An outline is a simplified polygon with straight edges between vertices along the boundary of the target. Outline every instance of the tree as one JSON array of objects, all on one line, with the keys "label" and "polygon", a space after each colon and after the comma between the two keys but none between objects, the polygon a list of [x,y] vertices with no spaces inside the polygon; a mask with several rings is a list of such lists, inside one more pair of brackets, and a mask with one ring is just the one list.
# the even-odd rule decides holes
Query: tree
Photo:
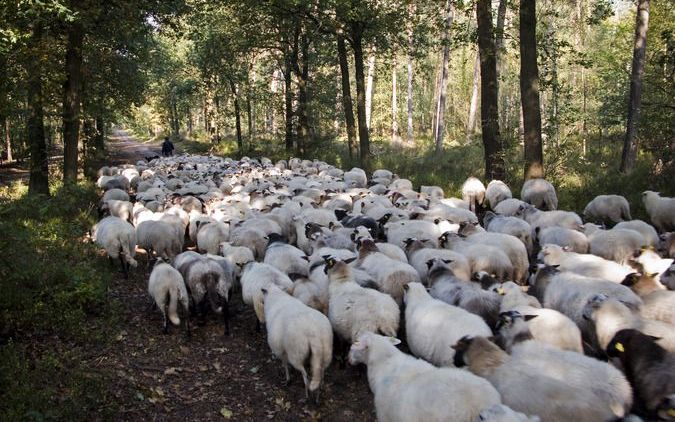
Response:
[{"label": "tree", "polygon": [[539,77],[537,65],[536,28],[536,0],[520,0],[520,77],[521,101],[523,114],[524,136],[524,157],[525,161],[524,176],[525,180],[532,178],[544,178],[542,139],[541,134],[541,116],[539,100]]},{"label": "tree", "polygon": [[450,53],[450,45],[449,34],[452,23],[454,11],[454,0],[447,0],[446,5],[446,21],[443,39],[443,44],[441,64],[441,72],[439,80],[435,122],[433,131],[433,135],[435,142],[435,150],[437,153],[442,151],[444,128],[445,113],[446,91],[448,72],[448,64]]},{"label": "tree", "polygon": [[637,158],[638,145],[637,134],[637,128],[640,118],[640,113],[642,90],[642,82],[644,73],[649,13],[650,0],[638,0],[638,4],[636,16],[634,44],[630,83],[630,89],[628,113],[620,171],[623,173],[629,173],[634,169]]},{"label": "tree", "polygon": [[345,117],[345,122],[347,133],[349,158],[353,157],[356,137],[356,129],[353,112],[351,90],[349,76],[349,66],[344,38],[341,34],[337,34],[337,47],[341,78],[342,100],[343,110]]},{"label": "tree", "polygon": [[[64,150],[63,173],[64,182],[73,183],[77,182],[78,164],[78,150],[80,119],[80,110],[83,56],[84,27],[79,15],[67,25],[67,40],[65,60],[65,73],[66,77],[63,87],[63,130]],[[72,0],[72,7],[81,14],[79,0]]]},{"label": "tree", "polygon": [[[28,131],[28,140],[30,147],[30,163],[29,194],[40,194],[49,195],[49,174],[47,150],[45,137],[43,103],[43,67],[40,60],[27,60],[26,64],[27,84],[28,89],[27,96],[29,104]],[[43,40],[43,24],[38,18],[33,24],[32,32],[28,41],[28,51],[33,52],[39,58]]]},{"label": "tree", "polygon": [[481,118],[482,136],[484,148],[485,168],[485,176],[487,180],[496,179],[503,180],[505,176],[504,151],[499,130],[498,97],[498,87],[496,69],[496,49],[492,22],[491,5],[490,0],[477,0],[476,11],[478,30],[478,39],[480,59],[481,89]]}]

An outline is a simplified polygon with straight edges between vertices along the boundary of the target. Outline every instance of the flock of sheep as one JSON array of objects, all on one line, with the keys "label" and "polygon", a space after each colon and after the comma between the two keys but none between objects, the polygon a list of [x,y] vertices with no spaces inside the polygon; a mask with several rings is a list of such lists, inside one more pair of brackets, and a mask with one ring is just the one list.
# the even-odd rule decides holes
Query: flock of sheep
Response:
[{"label": "flock of sheep", "polygon": [[[255,310],[257,330],[264,324],[270,350],[282,363],[289,378],[289,365],[301,373],[307,396],[317,401],[325,370],[333,359],[365,365],[379,421],[546,421],[675,420],[675,234],[675,200],[647,190],[642,199],[652,224],[632,219],[627,199],[616,195],[597,196],[584,210],[584,220],[574,212],[558,210],[554,186],[542,179],[527,180],[517,200],[504,182],[492,181],[486,186],[473,176],[464,183],[461,198],[446,198],[440,186],[423,186],[416,191],[411,182],[383,169],[370,176],[358,167],[346,172],[322,162],[296,159],[274,163],[265,158],[235,160],[211,156],[181,155],[99,170],[98,186],[104,191],[100,206],[101,218],[91,234],[112,260],[118,258],[125,273],[137,265],[136,248],[145,249],[150,273],[147,291],[164,316],[164,330],[182,323],[189,337],[191,318],[203,325],[209,312],[222,318],[224,334],[229,334],[229,305],[234,293]],[[411,355],[400,350],[397,337],[403,339]]]}]

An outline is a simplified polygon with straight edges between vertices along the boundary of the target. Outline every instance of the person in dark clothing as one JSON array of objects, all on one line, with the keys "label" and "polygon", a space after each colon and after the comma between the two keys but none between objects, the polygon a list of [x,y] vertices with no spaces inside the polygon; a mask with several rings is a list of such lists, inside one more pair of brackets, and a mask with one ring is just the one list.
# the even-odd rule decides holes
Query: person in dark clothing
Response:
[{"label": "person in dark clothing", "polygon": [[166,157],[168,156],[172,156],[173,154],[174,146],[172,142],[170,140],[168,136],[166,136],[162,144],[162,155]]}]

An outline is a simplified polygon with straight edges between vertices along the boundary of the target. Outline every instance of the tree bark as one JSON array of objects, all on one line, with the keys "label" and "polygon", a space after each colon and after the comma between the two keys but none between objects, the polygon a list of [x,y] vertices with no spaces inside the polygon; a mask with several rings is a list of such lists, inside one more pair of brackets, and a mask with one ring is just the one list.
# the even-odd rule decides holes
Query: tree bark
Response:
[{"label": "tree bark", "polygon": [[82,47],[84,34],[82,24],[77,21],[69,25],[66,50],[65,67],[66,79],[63,86],[63,132],[64,150],[63,177],[64,183],[76,183],[78,170],[78,147],[80,124],[80,105],[82,70]]},{"label": "tree bark", "polygon": [[498,89],[496,69],[496,50],[492,23],[491,4],[490,0],[477,0],[477,9],[478,39],[480,59],[481,83],[481,117],[482,135],[485,153],[485,176],[487,180],[496,179],[503,180],[505,176],[504,153],[499,128],[498,99]]},{"label": "tree bark", "polygon": [[[29,114],[27,123],[28,129],[28,140],[30,151],[30,163],[29,194],[40,194],[49,195],[48,162],[44,123],[43,106],[42,63],[37,60],[27,60],[27,97]],[[36,22],[30,38],[28,41],[30,49],[35,57],[39,57],[43,31],[40,23]]]},{"label": "tree bark", "polygon": [[392,66],[392,102],[391,106],[392,120],[392,143],[398,147],[402,146],[401,145],[401,140],[398,123],[398,115],[397,92],[397,63],[395,57]]},{"label": "tree bark", "polygon": [[[300,48],[302,53],[301,60],[301,67],[295,69],[298,76],[298,105],[297,109],[298,117],[298,146],[297,151],[300,156],[304,155],[308,144],[309,144],[310,132],[308,112],[308,93],[309,71],[309,41],[305,32],[303,32],[300,41]],[[299,64],[296,60],[295,64],[296,68]]]},{"label": "tree bark", "polygon": [[[414,47],[413,28],[411,23],[408,28],[408,44],[409,52],[407,58],[407,142],[409,146],[412,146],[414,142],[413,115],[413,59],[412,52]],[[415,6],[412,1],[409,6],[409,13],[411,17],[415,12]]]},{"label": "tree bark", "polygon": [[633,56],[631,74],[629,102],[626,134],[625,134],[620,171],[625,174],[632,172],[636,164],[638,148],[637,129],[639,123],[641,103],[642,85],[644,70],[650,4],[649,0],[639,0],[636,17],[636,24]]},{"label": "tree bark", "polygon": [[474,134],[475,130],[477,112],[478,108],[478,101],[480,82],[480,55],[481,54],[477,53],[476,58],[474,62],[473,77],[472,86],[472,93],[470,102],[470,106],[466,133],[467,131],[467,141],[470,141],[470,137]]},{"label": "tree bark", "polygon": [[374,47],[368,59],[368,68],[367,79],[365,104],[366,110],[366,120],[367,126],[370,130],[371,125],[372,105],[372,101],[374,85],[375,61],[375,55],[376,51]]},{"label": "tree bark", "polygon": [[8,117],[4,115],[4,127],[5,137],[6,153],[6,157],[8,162],[12,162],[13,161],[11,141],[11,135],[10,122]]},{"label": "tree bark", "polygon": [[366,115],[366,92],[365,85],[364,62],[362,39],[362,28],[357,24],[352,24],[352,38],[355,63],[355,72],[357,96],[357,114],[359,135],[360,157],[360,165],[365,170],[369,169],[370,163],[369,136],[369,130]]},{"label": "tree bark", "polygon": [[349,73],[349,67],[347,53],[344,38],[340,35],[337,36],[337,45],[339,62],[341,74],[342,98],[343,109],[345,117],[345,122],[347,133],[348,148],[349,152],[349,157],[352,158],[355,150],[356,129],[353,111]]},{"label": "tree bark", "polygon": [[292,68],[290,54],[287,52],[285,56],[284,76],[285,100],[285,147],[286,151],[292,151],[294,142],[293,129],[293,104],[292,81]]},{"label": "tree bark", "polygon": [[438,88],[439,90],[435,112],[435,125],[433,133],[435,144],[435,149],[436,153],[442,152],[444,131],[444,119],[446,96],[446,90],[448,70],[448,65],[450,49],[449,42],[449,33],[453,18],[454,10],[454,0],[447,0],[446,5],[446,24],[443,39],[444,44],[442,53],[440,79]]},{"label": "tree bark", "polygon": [[542,140],[541,135],[541,118],[539,94],[539,79],[537,61],[536,28],[536,5],[535,0],[520,0],[520,78],[521,100],[523,115],[524,141],[524,158],[525,162],[524,173],[524,180],[544,177]]},{"label": "tree bark", "polygon": [[241,113],[238,95],[237,89],[236,85],[232,79],[229,79],[229,83],[231,91],[233,96],[233,100],[235,115],[236,134],[237,140],[238,151],[243,154],[243,142],[241,126]]}]

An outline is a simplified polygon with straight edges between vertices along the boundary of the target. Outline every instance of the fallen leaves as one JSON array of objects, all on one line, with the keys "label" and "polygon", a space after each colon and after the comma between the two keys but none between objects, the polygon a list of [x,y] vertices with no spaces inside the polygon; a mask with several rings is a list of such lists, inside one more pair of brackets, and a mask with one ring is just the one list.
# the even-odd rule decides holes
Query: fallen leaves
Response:
[{"label": "fallen leaves", "polygon": [[220,414],[226,419],[230,419],[233,415],[233,412],[229,409],[227,407],[223,406],[220,410]]}]

